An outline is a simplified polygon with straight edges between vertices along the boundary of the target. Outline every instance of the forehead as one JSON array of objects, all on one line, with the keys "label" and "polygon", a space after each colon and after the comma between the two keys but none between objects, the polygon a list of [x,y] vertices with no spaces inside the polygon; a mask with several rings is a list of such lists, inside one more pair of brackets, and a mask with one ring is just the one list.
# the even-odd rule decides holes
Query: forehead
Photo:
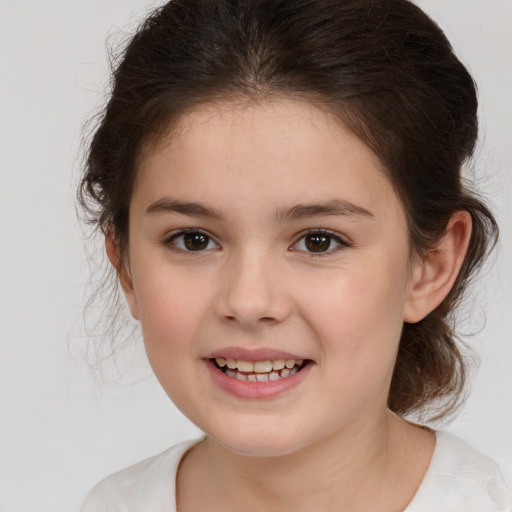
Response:
[{"label": "forehead", "polygon": [[[154,202],[166,191],[173,196],[179,195],[187,199],[223,203],[222,207],[248,207],[256,203],[275,206],[279,204],[341,198],[360,204],[362,208],[378,205],[384,209],[397,206],[397,197],[378,157],[331,113],[308,102],[285,99],[247,104],[224,102],[205,104],[183,115],[157,144],[147,147],[142,153],[135,188],[134,197],[147,203]],[[232,199],[226,204],[226,195]]]}]

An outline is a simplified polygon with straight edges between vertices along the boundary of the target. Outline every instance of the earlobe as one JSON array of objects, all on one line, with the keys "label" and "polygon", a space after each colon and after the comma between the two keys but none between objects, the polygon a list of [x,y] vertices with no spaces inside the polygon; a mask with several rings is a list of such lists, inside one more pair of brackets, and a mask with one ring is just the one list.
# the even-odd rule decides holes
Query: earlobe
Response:
[{"label": "earlobe", "polygon": [[116,271],[120,283],[127,301],[131,314],[135,319],[139,320],[138,304],[131,277],[127,263],[123,261],[120,252],[119,246],[115,238],[114,234],[110,232],[105,236],[105,249],[110,262]]},{"label": "earlobe", "polygon": [[472,223],[470,214],[466,211],[458,211],[452,215],[445,231],[435,248],[429,251],[419,262],[415,263],[412,273],[410,293],[404,309],[404,322],[413,323],[419,322],[439,305],[445,298],[453,286],[461,268],[467,251],[471,235]]}]

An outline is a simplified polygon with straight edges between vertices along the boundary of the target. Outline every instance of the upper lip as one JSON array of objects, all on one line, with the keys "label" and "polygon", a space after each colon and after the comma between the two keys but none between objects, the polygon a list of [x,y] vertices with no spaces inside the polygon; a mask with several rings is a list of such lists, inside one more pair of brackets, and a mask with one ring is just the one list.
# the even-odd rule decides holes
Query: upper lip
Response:
[{"label": "upper lip", "polygon": [[253,349],[249,349],[240,347],[226,347],[226,348],[215,350],[206,356],[207,359],[213,359],[221,357],[224,358],[229,358],[237,360],[252,361],[276,360],[280,359],[289,360],[303,360],[308,358],[292,353],[265,347]]}]

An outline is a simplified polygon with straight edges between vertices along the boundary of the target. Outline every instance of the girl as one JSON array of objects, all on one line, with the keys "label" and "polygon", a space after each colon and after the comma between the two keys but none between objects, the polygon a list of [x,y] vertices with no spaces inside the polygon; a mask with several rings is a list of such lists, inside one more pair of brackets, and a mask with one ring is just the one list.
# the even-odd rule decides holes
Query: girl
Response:
[{"label": "girl", "polygon": [[438,27],[415,4],[401,0],[172,0],[149,17],[132,39],[114,73],[113,92],[91,143],[81,189],[81,202],[105,236],[107,254],[117,273],[133,318],[140,320],[147,356],[168,397],[206,434],[202,439],[182,444],[105,479],[93,490],[83,506],[83,512],[246,511],[393,511],[477,512],[512,510],[512,502],[496,464],[453,436],[410,422],[411,413],[441,418],[459,405],[465,382],[465,363],[457,344],[451,316],[470,279],[496,240],[497,228],[491,212],[462,184],[461,167],[472,153],[477,135],[477,101],[474,83]]}]

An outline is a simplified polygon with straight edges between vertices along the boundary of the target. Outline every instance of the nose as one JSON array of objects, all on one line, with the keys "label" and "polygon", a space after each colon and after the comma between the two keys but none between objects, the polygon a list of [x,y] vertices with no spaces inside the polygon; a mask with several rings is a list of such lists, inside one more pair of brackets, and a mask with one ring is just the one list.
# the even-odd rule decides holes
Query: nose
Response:
[{"label": "nose", "polygon": [[252,253],[230,258],[223,270],[223,277],[217,302],[216,313],[222,320],[239,326],[243,328],[255,328],[259,326],[277,324],[282,322],[288,318],[291,312],[291,303],[286,291],[282,269],[266,255]]}]

